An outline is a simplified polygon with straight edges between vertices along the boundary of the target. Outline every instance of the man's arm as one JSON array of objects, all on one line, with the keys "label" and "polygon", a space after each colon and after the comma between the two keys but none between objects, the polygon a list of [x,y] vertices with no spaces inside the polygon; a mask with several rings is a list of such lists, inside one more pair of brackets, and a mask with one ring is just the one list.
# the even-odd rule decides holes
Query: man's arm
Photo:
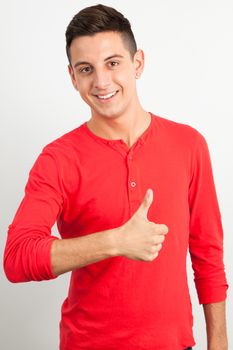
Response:
[{"label": "man's arm", "polygon": [[225,301],[215,303],[207,304],[203,304],[203,308],[206,322],[206,326],[208,350],[228,350],[228,346],[226,324]]},{"label": "man's arm", "polygon": [[95,233],[75,238],[67,239],[54,240],[51,247],[51,262],[53,274],[57,276],[64,273],[99,261],[111,257],[118,255],[116,249],[114,242],[114,237],[118,232],[118,228],[110,230],[108,230]]},{"label": "man's arm", "polygon": [[225,268],[223,258],[223,230],[220,211],[215,186],[210,156],[206,140],[200,135],[197,139],[196,150],[193,156],[192,177],[189,190],[190,218],[190,224],[189,247],[194,273],[194,279],[199,299],[199,303],[203,305],[205,315],[208,346],[208,350],[223,350],[227,349],[226,323],[225,316],[225,306],[226,294],[228,286],[225,273]]},{"label": "man's arm", "polygon": [[140,206],[134,214],[126,223],[119,227],[75,238],[69,239],[54,240],[51,247],[51,263],[53,274],[57,276],[66,272],[68,272],[99,261],[107,258],[121,255],[132,259],[150,261],[157,257],[168,230],[167,226],[162,224],[156,224],[147,220],[147,213],[153,200],[153,192],[150,190],[144,198]]}]

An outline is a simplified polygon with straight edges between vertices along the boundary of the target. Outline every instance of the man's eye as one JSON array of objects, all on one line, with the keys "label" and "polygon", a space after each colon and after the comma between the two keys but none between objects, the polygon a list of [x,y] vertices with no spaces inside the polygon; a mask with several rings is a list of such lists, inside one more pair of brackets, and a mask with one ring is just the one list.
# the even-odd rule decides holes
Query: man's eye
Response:
[{"label": "man's eye", "polygon": [[115,67],[115,66],[119,65],[119,63],[115,61],[110,61],[109,63],[111,67]]},{"label": "man's eye", "polygon": [[81,69],[79,71],[82,73],[87,73],[91,71],[91,67],[88,66],[88,67],[79,68]]}]

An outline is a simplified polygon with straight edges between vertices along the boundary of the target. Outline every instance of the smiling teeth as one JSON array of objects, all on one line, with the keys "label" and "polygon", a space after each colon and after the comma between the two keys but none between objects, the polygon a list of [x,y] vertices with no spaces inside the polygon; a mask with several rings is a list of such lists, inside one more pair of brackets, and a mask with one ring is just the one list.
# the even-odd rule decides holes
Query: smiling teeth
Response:
[{"label": "smiling teeth", "polygon": [[102,95],[104,96],[97,95],[98,98],[103,99],[107,99],[115,95],[116,94],[116,90],[115,92],[107,94],[108,95]]}]

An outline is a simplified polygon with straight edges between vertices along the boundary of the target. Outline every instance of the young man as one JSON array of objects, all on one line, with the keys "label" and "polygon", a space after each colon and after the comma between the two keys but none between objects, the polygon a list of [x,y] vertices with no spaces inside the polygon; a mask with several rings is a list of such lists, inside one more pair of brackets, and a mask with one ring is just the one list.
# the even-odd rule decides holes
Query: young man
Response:
[{"label": "young man", "polygon": [[[82,10],[73,18],[66,31],[68,67],[73,85],[90,108],[92,117],[76,129],[66,134],[45,147],[31,170],[24,198],[9,229],[4,259],[5,272],[10,281],[15,282],[52,279],[68,271],[72,272],[68,295],[62,306],[62,317],[60,325],[60,350],[88,349],[95,350],[175,350],[190,349],[195,343],[192,331],[193,319],[186,274],[186,253],[190,251],[199,301],[204,307],[207,328],[208,350],[227,350],[227,341],[225,319],[225,304],[227,285],[223,261],[223,233],[208,149],[205,139],[198,131],[189,126],[162,118],[144,110],[141,105],[136,91],[136,81],[143,72],[144,56],[142,49],[138,51],[129,21],[113,8],[97,5]],[[51,235],[51,228],[57,220],[61,240]]]}]

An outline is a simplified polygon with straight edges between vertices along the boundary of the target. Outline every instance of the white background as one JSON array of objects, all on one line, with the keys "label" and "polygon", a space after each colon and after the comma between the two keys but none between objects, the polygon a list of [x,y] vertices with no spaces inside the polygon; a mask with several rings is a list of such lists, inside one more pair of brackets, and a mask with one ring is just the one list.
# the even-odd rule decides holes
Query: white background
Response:
[{"label": "white background", "polygon": [[[227,308],[228,316],[229,349],[233,348],[233,329],[232,314],[233,306],[231,284],[233,280],[232,263],[232,210],[233,199],[232,182],[233,176],[232,161],[233,145],[232,128],[233,112],[232,104],[233,72],[232,68],[233,56],[232,44],[233,36],[233,2],[226,0],[180,0],[128,1],[119,0],[101,2],[107,5],[115,7],[128,17],[132,25],[139,48],[144,49],[146,60],[145,72],[138,82],[139,93],[144,108],[166,118],[192,125],[206,137],[211,154],[216,185],[225,233],[225,264],[229,284]],[[22,198],[29,171],[38,154],[46,144],[90,118],[89,110],[72,87],[67,71],[67,59],[65,53],[65,30],[72,17],[82,8],[97,3],[89,1],[54,0],[46,1],[12,0],[0,1],[0,32],[1,54],[0,74],[1,78],[0,91],[1,101],[0,150],[1,154],[0,209],[0,249],[1,259],[6,239],[7,229]],[[60,306],[68,291],[69,274],[64,275],[53,281],[12,284],[6,279],[1,265],[0,270],[0,348],[4,350],[58,350],[59,334]],[[189,258],[188,271],[195,325],[194,332],[197,344],[195,349],[206,349],[205,326],[202,309],[198,303]]]}]

